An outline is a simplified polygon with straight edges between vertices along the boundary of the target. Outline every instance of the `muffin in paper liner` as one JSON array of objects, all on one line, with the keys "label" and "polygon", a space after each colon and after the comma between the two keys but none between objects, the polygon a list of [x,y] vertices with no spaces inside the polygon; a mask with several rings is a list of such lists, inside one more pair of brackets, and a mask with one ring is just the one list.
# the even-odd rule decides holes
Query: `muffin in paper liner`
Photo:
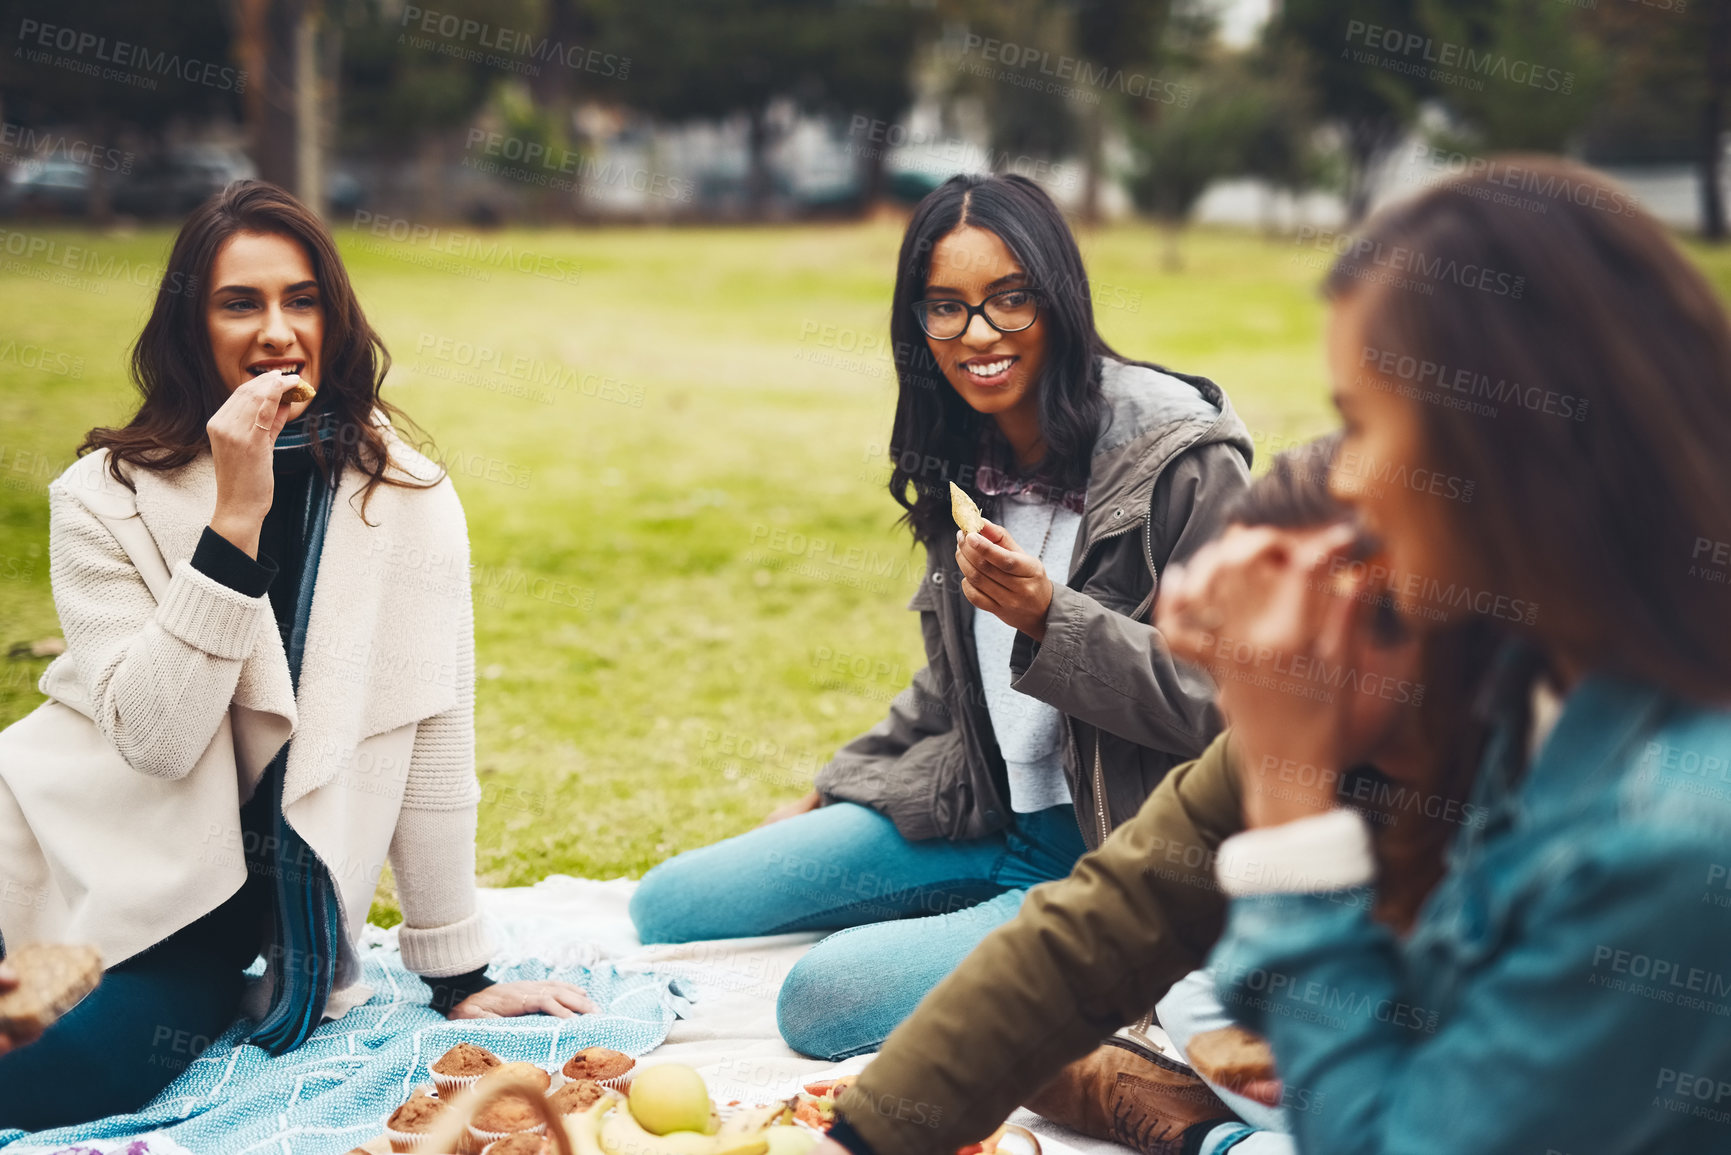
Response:
[{"label": "muffin in paper liner", "polygon": [[485,1075],[461,1076],[446,1076],[432,1071],[431,1077],[440,1099],[448,1102],[453,1101],[463,1092],[474,1086]]},{"label": "muffin in paper liner", "polygon": [[[392,1152],[432,1152],[426,1141],[449,1107],[446,1102],[429,1094],[430,1087],[418,1086],[407,1100],[385,1118],[384,1133]],[[420,1128],[415,1130],[403,1128]]]},{"label": "muffin in paper liner", "polygon": [[578,1052],[559,1067],[559,1073],[573,1079],[568,1068],[585,1056],[598,1052],[607,1057],[617,1065],[617,1061],[622,1060],[625,1066],[618,1075],[598,1079],[587,1070],[587,1064],[582,1064],[579,1077],[590,1078],[603,1086],[623,1093],[628,1091],[637,1068],[635,1060],[623,1053],[600,1047],[588,1047]]},{"label": "muffin in paper liner", "polygon": [[[429,1064],[429,1073],[439,1093],[440,1098],[447,1101],[454,1099],[460,1092],[471,1087],[484,1076],[502,1065],[502,1061],[487,1048],[468,1043],[459,1043]],[[437,1069],[438,1065],[459,1052],[464,1052],[466,1057],[477,1056],[483,1064],[482,1069],[470,1075],[451,1075],[442,1073]]]},{"label": "muffin in paper liner", "polygon": [[[508,1141],[505,1139],[500,1139],[488,1144],[487,1146],[481,1149],[480,1155],[489,1155],[502,1147]],[[549,1143],[545,1135],[537,1136],[544,1144]],[[510,1138],[523,1133],[514,1133]]]},{"label": "muffin in paper liner", "polygon": [[546,1129],[545,1123],[538,1123],[533,1126],[526,1128],[522,1131],[498,1132],[488,1131],[478,1128],[471,1123],[468,1127],[468,1133],[472,1140],[483,1150],[488,1145],[508,1137],[513,1134],[528,1133],[544,1136]]}]

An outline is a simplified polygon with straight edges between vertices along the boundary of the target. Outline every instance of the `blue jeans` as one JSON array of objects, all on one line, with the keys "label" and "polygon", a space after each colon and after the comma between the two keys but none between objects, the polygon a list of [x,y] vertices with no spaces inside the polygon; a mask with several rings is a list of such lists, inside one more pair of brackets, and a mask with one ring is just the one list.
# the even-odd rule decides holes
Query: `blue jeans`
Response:
[{"label": "blue jeans", "polygon": [[757,936],[816,929],[839,929],[816,945],[790,970],[778,998],[778,1024],[784,1039],[796,1052],[833,1061],[876,1049],[925,995],[992,929],[1014,917],[1028,888],[1067,875],[1086,848],[1070,805],[1017,816],[1011,831],[968,842],[908,842],[888,819],[865,807],[839,802],[675,857],[648,871],[631,902],[631,915],[644,943],[660,943]]}]

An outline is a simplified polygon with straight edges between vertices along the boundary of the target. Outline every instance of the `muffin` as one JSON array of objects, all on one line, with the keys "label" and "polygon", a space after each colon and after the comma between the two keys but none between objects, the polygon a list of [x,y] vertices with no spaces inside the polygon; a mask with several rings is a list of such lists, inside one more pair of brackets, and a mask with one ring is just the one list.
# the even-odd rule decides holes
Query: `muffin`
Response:
[{"label": "muffin", "polygon": [[568,1082],[549,1097],[549,1105],[559,1115],[577,1114],[587,1110],[608,1093],[606,1088],[592,1079],[579,1079]]},{"label": "muffin", "polygon": [[516,1133],[526,1132],[539,1135],[545,1131],[545,1124],[539,1111],[519,1096],[507,1095],[496,1099],[476,1114],[469,1126],[470,1136],[485,1145]]},{"label": "muffin", "polygon": [[546,1070],[532,1063],[521,1061],[505,1063],[497,1068],[497,1076],[502,1077],[507,1073],[533,1083],[542,1094],[546,1094],[552,1087],[552,1077]]},{"label": "muffin", "polygon": [[566,1078],[573,1080],[592,1080],[606,1087],[622,1090],[629,1086],[631,1074],[635,1065],[634,1060],[621,1052],[601,1047],[591,1047],[580,1051],[564,1064],[562,1071]]},{"label": "muffin", "polygon": [[467,1043],[458,1043],[431,1065],[432,1077],[441,1097],[448,1100],[461,1091],[473,1085],[482,1076],[501,1065],[501,1060],[486,1048]]},{"label": "muffin", "polygon": [[394,1111],[386,1122],[386,1137],[393,1152],[412,1152],[420,1150],[425,1137],[437,1124],[441,1115],[447,1108],[447,1104],[426,1094],[418,1093]]},{"label": "muffin", "polygon": [[544,1136],[528,1133],[516,1133],[494,1142],[483,1148],[482,1155],[553,1155],[555,1148],[552,1142]]}]

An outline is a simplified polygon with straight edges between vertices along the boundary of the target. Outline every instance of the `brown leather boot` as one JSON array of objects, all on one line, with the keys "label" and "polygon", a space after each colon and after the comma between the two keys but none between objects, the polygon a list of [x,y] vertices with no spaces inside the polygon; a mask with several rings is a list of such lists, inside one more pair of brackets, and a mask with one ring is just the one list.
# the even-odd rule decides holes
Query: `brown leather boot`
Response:
[{"label": "brown leather boot", "polygon": [[1066,1066],[1055,1079],[1024,1104],[1030,1110],[1091,1137],[1127,1145],[1143,1155],[1181,1155],[1187,1129],[1197,1123],[1233,1121],[1233,1113],[1190,1068],[1118,1034],[1090,1054]]}]

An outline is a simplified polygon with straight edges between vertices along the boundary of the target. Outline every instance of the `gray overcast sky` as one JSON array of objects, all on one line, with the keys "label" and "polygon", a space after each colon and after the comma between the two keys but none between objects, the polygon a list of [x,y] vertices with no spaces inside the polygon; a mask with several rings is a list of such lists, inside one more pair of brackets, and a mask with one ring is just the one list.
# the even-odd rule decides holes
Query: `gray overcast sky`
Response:
[{"label": "gray overcast sky", "polygon": [[1210,0],[1211,4],[1221,15],[1221,35],[1225,43],[1234,47],[1242,47],[1251,41],[1270,14],[1272,0]]}]

